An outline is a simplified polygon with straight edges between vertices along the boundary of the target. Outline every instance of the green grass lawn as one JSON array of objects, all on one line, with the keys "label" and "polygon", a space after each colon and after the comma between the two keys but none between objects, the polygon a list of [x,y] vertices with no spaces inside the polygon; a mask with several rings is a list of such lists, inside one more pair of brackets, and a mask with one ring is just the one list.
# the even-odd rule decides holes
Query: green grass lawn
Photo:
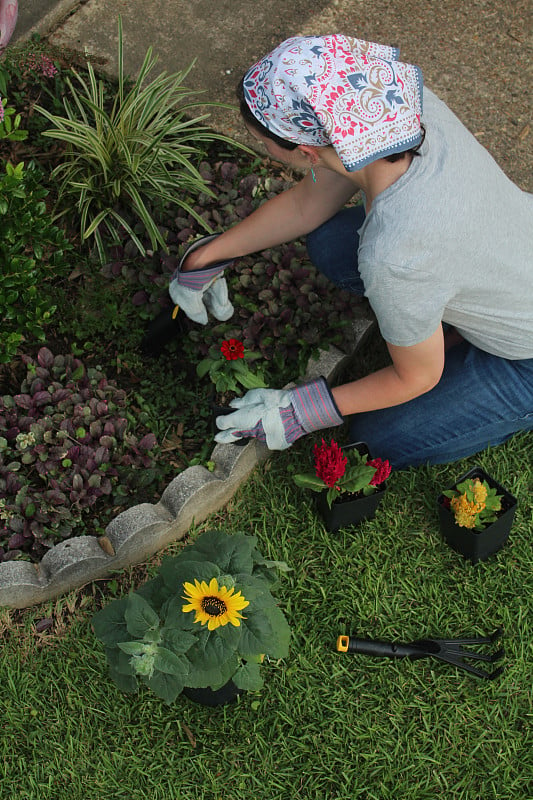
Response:
[{"label": "green grass lawn", "polygon": [[[104,653],[91,632],[90,619],[103,600],[100,583],[34,610],[2,613],[3,645],[0,656],[2,719],[0,797],[12,800],[280,800],[436,800],[527,800],[532,797],[533,756],[532,743],[531,594],[533,579],[531,438],[526,436],[458,464],[394,473],[375,519],[332,536],[315,514],[314,495],[294,487],[290,475],[310,452],[311,441],[305,439],[258,470],[228,505],[205,525],[257,534],[263,554],[287,561],[292,569],[276,593],[294,631],[289,659],[265,666],[266,686],[261,693],[243,695],[236,705],[212,709],[196,705],[183,698],[168,707],[147,691],[136,697],[121,694],[107,677]],[[480,464],[520,499],[508,546],[488,561],[474,566],[443,544],[438,531],[435,499],[439,491],[474,464]],[[404,641],[431,636],[454,637],[488,633],[503,625],[506,653],[504,674],[493,682],[480,680],[456,668],[433,660],[396,661],[335,653],[339,633]],[[134,568],[118,579],[117,593],[125,592],[146,573]],[[54,627],[36,634],[35,622],[52,616]]]}]

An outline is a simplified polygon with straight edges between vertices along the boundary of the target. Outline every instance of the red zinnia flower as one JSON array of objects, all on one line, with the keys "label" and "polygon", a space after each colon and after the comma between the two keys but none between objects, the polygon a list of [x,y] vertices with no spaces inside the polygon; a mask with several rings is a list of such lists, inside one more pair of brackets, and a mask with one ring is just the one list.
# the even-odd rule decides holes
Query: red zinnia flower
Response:
[{"label": "red zinnia flower", "polygon": [[223,341],[220,349],[226,360],[236,360],[240,358],[244,358],[244,347],[243,343],[233,338],[226,341]]},{"label": "red zinnia flower", "polygon": [[315,444],[314,451],[316,475],[323,480],[328,487],[333,488],[338,480],[344,475],[346,469],[347,459],[338,445],[334,440],[331,440],[331,445],[327,445],[323,438],[320,446]]},{"label": "red zinnia flower", "polygon": [[370,485],[378,486],[388,478],[391,472],[391,468],[388,460],[383,461],[379,457],[375,459],[367,461],[367,465],[377,468],[375,474],[370,482]]}]

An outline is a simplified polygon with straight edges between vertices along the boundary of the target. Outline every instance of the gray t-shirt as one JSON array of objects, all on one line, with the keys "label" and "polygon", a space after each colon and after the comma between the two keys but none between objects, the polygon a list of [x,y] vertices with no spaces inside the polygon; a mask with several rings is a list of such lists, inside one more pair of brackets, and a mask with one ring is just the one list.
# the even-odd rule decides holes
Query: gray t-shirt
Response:
[{"label": "gray t-shirt", "polygon": [[425,340],[434,333],[441,321],[455,326],[465,339],[487,352],[511,359],[533,358],[533,195],[524,192],[509,180],[490,155],[447,107],[429,90],[425,88],[423,121],[427,132],[420,156],[415,156],[407,172],[375,199],[360,231],[359,267],[365,286],[365,293],[377,317],[381,332],[386,341],[399,346],[410,346]]}]

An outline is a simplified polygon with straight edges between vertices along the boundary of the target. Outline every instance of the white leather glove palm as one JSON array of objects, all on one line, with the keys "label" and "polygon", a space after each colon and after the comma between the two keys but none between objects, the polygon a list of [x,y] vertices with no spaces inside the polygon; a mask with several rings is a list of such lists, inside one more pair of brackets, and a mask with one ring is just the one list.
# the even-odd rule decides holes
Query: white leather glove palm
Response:
[{"label": "white leather glove palm", "polygon": [[216,442],[229,443],[241,438],[255,438],[265,443],[270,450],[283,450],[289,448],[301,436],[314,431],[342,424],[343,419],[338,410],[325,379],[322,377],[289,390],[255,389],[247,392],[245,396],[231,401],[230,406],[236,409],[234,413],[216,418],[217,427],[222,431],[215,436]]}]

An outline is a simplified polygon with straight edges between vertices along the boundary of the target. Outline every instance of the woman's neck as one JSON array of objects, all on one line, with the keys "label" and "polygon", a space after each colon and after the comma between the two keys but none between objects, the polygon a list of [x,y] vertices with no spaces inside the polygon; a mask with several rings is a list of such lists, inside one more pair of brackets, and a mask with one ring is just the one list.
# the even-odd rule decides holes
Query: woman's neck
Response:
[{"label": "woman's neck", "polygon": [[413,158],[413,154],[407,153],[403,158],[391,163],[385,159],[380,159],[370,164],[353,174],[356,178],[359,188],[364,192],[366,200],[366,213],[368,214],[375,199],[384,191],[392,185],[407,172],[411,164]]}]

